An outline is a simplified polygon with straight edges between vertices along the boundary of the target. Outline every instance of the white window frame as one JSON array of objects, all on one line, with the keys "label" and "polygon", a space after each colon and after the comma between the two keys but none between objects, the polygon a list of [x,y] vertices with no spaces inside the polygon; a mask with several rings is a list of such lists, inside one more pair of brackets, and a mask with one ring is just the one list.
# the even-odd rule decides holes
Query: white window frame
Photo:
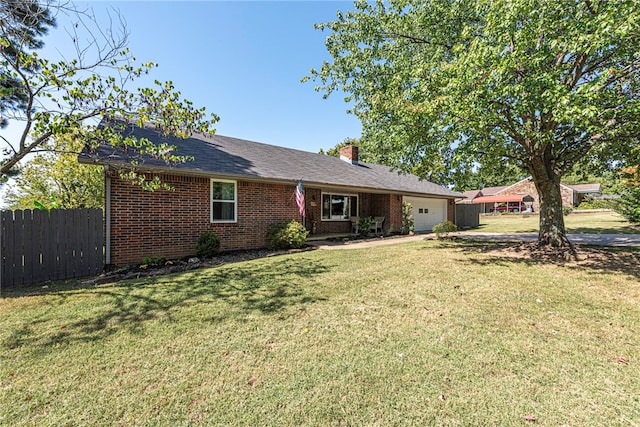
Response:
[{"label": "white window frame", "polygon": [[[349,221],[354,217],[349,214],[349,218],[324,218],[324,195],[333,196],[349,197],[351,202],[351,198],[355,196],[356,202],[356,213],[359,212],[359,199],[358,194],[347,193],[331,192],[321,192],[321,221],[331,222],[340,221]],[[351,212],[351,205],[350,210]]]},{"label": "white window frame", "polygon": [[[210,181],[210,223],[237,223],[238,208],[237,185],[237,181],[232,180],[218,179],[213,179],[213,177]],[[223,200],[213,199],[213,187],[214,183],[232,183],[234,186],[234,198],[233,202],[234,208],[234,218],[226,220],[214,220],[213,215],[214,211],[213,207],[215,202],[232,203],[232,201],[228,200]]]}]

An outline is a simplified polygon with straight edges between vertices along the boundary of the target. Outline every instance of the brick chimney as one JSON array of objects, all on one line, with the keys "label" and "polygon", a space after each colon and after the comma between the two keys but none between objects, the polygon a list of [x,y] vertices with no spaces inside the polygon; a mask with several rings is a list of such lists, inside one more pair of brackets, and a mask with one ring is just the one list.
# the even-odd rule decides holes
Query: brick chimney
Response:
[{"label": "brick chimney", "polygon": [[356,165],[358,164],[358,146],[348,145],[340,149],[340,159],[349,163]]}]

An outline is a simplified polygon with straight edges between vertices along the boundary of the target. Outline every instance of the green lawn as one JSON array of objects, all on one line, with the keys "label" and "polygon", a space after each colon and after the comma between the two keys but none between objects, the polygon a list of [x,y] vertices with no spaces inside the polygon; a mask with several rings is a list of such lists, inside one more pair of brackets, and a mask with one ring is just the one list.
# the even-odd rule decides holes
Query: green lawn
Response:
[{"label": "green lawn", "polygon": [[[601,212],[599,213],[573,213],[564,217],[566,229],[568,233],[572,233],[585,234],[589,233],[602,234],[640,234],[640,226],[632,224],[627,221],[621,216],[614,212]],[[481,215],[480,220],[480,227],[468,231],[491,232],[518,233],[537,233],[539,229],[539,217],[536,215],[524,216],[521,214],[508,214],[503,215]]]},{"label": "green lawn", "polygon": [[531,425],[523,418],[531,413],[542,426],[634,425],[640,418],[640,252],[631,250],[593,251],[585,261],[563,265],[543,264],[528,258],[504,258],[515,251],[505,244],[431,241],[354,250],[314,251],[250,261],[176,275],[88,287],[54,284],[4,296],[0,301],[0,425],[271,425],[275,426],[386,425]]}]

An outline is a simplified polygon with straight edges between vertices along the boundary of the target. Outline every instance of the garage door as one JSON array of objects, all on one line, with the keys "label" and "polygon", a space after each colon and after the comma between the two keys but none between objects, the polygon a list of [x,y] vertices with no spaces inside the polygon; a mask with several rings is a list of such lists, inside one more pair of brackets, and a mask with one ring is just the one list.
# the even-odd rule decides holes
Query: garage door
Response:
[{"label": "garage door", "polygon": [[447,200],[443,199],[436,199],[412,197],[404,197],[404,200],[412,205],[412,210],[414,221],[414,227],[415,231],[430,231],[436,225],[446,220],[447,218]]}]

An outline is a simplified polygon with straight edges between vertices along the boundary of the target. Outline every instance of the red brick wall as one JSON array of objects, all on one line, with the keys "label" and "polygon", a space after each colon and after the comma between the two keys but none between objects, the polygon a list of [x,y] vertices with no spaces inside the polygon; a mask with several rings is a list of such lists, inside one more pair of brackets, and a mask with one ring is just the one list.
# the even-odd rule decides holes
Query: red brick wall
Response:
[{"label": "red brick wall", "polygon": [[402,225],[402,197],[397,195],[390,195],[390,212],[388,217],[385,221],[385,231],[393,230],[395,232],[400,232]]},{"label": "red brick wall", "polygon": [[397,195],[387,194],[373,194],[371,197],[371,212],[370,216],[375,217],[382,216],[386,218],[383,224],[383,228],[386,233],[390,230],[399,231],[402,225],[402,197]]},{"label": "red brick wall", "polygon": [[[533,206],[534,212],[539,212],[540,205],[540,201],[538,193],[534,183],[532,179],[526,179],[496,194],[497,195],[531,195],[534,199]],[[563,206],[567,206],[569,207],[573,206],[573,191],[565,186],[560,187]]]},{"label": "red brick wall", "polygon": [[[266,234],[272,224],[294,219],[301,220],[293,195],[295,185],[260,183],[249,181],[237,181],[238,207],[238,223],[210,223],[210,179],[205,177],[162,175],[160,179],[173,187],[173,191],[159,190],[150,193],[112,174],[110,200],[111,236],[110,255],[112,264],[120,265],[139,262],[145,257],[162,257],[173,259],[195,255],[197,240],[202,233],[210,229],[221,238],[221,250],[251,249],[266,247]],[[385,216],[384,230],[400,230],[402,223],[401,211],[402,201],[397,195],[359,193],[359,216]],[[351,233],[351,221],[321,221],[321,189],[305,188],[307,216],[307,229],[311,229],[312,221],[316,221],[318,234],[329,233]]]},{"label": "red brick wall", "polygon": [[221,250],[261,248],[266,246],[266,233],[272,224],[293,219],[301,220],[293,195],[295,186],[290,185],[259,183],[244,181],[237,181],[238,205],[238,223],[210,223],[210,178],[167,175],[159,177],[173,187],[173,191],[161,190],[147,192],[115,176],[111,178],[111,263],[118,265],[138,262],[145,256],[179,258],[195,254],[197,241],[200,235],[207,230],[211,230],[221,238]]},{"label": "red brick wall", "polygon": [[373,194],[367,193],[358,193],[359,201],[359,213],[358,211],[360,217],[368,217],[372,216],[372,200]]},{"label": "red brick wall", "polygon": [[357,146],[356,146],[349,145],[344,147],[339,150],[340,156],[343,156],[353,161],[354,162],[358,162],[358,154],[359,150]]},{"label": "red brick wall", "polygon": [[447,220],[452,222],[455,223],[455,199],[448,199],[447,202]]}]

